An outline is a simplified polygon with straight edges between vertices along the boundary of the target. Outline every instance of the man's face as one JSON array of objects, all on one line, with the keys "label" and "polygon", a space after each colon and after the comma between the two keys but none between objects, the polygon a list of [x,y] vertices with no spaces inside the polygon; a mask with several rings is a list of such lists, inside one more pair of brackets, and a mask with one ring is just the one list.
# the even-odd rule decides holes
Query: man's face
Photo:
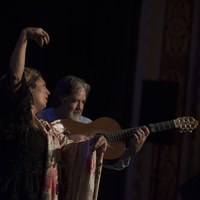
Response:
[{"label": "man's face", "polygon": [[79,121],[79,118],[82,114],[84,107],[84,106],[86,102],[86,97],[87,99],[86,93],[84,89],[81,89],[77,91],[70,96],[65,99],[64,99],[63,103],[63,107],[64,105],[66,110],[66,115],[67,117],[76,121]]}]

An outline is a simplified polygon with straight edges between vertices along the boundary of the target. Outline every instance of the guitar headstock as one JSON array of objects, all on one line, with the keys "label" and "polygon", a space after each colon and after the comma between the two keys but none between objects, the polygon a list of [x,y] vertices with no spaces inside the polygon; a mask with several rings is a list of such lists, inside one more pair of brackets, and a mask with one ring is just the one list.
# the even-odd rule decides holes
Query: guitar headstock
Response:
[{"label": "guitar headstock", "polygon": [[180,117],[174,120],[175,126],[176,128],[180,129],[180,132],[191,132],[195,129],[196,129],[198,125],[198,121],[192,117],[186,116],[188,117]]}]

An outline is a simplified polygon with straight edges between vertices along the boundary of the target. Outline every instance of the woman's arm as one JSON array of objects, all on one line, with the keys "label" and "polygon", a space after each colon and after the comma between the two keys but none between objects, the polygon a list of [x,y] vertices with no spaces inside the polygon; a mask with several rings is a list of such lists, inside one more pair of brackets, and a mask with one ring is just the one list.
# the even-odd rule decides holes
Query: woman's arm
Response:
[{"label": "woman's arm", "polygon": [[13,89],[16,90],[20,87],[21,83],[22,76],[24,71],[25,63],[26,51],[27,47],[28,39],[32,39],[33,40],[39,45],[42,47],[45,43],[47,45],[49,42],[49,37],[48,33],[43,30],[42,28],[32,27],[26,27],[28,28],[24,28],[21,32],[19,38],[12,54],[11,57],[9,65],[10,70],[11,74],[11,84]]}]

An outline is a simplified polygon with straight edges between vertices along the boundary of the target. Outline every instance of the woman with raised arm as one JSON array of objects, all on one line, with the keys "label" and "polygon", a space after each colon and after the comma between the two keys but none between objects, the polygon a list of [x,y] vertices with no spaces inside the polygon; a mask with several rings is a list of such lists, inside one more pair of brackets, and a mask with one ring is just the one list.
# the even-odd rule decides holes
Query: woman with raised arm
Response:
[{"label": "woman with raised arm", "polygon": [[[102,135],[98,135],[91,139],[80,143],[74,143],[67,138],[63,133],[64,129],[54,128],[47,122],[43,120],[39,120],[36,116],[37,113],[46,107],[49,91],[42,76],[38,70],[25,67],[26,52],[28,40],[34,40],[40,47],[49,44],[50,39],[49,34],[41,28],[35,27],[27,27],[21,31],[20,35],[10,60],[10,65],[6,73],[0,80],[0,90],[1,94],[0,103],[0,152],[1,156],[0,175],[0,200],[55,200],[59,199],[72,200],[73,198],[78,200],[96,200],[97,198],[99,181],[101,172],[101,165],[103,154],[107,147],[107,141]],[[75,177],[80,177],[76,180],[69,176],[72,171]],[[82,154],[80,154],[80,149],[82,149]],[[61,172],[63,176],[58,176]],[[84,182],[85,185],[80,185]]]}]

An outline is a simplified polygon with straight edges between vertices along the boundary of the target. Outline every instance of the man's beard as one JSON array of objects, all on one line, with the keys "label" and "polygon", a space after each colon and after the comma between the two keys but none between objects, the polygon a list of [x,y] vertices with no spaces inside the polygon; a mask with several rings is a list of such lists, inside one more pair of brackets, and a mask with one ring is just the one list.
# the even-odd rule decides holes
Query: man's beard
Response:
[{"label": "man's beard", "polygon": [[70,114],[69,118],[73,119],[71,120],[79,121],[79,119],[82,113],[80,110],[77,110],[71,113]]}]

